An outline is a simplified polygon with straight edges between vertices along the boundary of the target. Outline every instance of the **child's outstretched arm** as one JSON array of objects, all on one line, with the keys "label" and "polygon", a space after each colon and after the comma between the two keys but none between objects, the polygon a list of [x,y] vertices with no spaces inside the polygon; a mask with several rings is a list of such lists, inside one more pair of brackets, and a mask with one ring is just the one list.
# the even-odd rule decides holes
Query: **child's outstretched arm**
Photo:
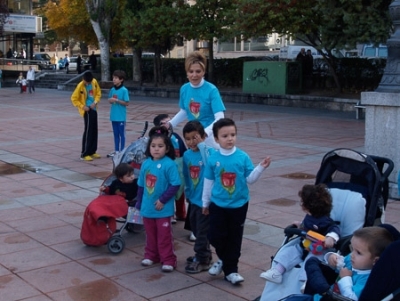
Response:
[{"label": "child's outstretched arm", "polygon": [[247,183],[252,184],[256,182],[261,175],[264,170],[270,165],[271,161],[271,160],[269,156],[265,158],[257,165],[246,179]]}]

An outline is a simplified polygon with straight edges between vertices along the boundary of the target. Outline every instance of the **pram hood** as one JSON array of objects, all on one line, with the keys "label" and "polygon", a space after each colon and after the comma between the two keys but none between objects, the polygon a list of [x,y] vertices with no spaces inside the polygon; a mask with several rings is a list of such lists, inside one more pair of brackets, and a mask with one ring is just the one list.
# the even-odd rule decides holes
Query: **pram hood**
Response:
[{"label": "pram hood", "polygon": [[147,146],[148,141],[149,137],[141,137],[133,142],[128,146],[118,153],[113,157],[113,164],[114,168],[121,163],[127,163],[134,167],[134,173],[137,177],[139,174],[140,166],[146,158],[145,153]]}]

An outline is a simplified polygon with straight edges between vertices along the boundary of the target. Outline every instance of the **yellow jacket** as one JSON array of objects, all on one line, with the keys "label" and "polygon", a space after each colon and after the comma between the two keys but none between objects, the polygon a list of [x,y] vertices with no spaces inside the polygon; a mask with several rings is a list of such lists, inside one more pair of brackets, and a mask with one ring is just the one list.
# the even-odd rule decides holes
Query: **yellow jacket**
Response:
[{"label": "yellow jacket", "polygon": [[[74,106],[78,108],[79,113],[83,118],[84,114],[84,107],[86,106],[86,102],[87,96],[86,87],[84,81],[81,81],[77,86],[74,91],[71,97],[71,101],[73,105]],[[94,101],[96,105],[96,109],[101,97],[101,89],[96,79],[93,78],[92,82],[90,83],[92,84]]]}]

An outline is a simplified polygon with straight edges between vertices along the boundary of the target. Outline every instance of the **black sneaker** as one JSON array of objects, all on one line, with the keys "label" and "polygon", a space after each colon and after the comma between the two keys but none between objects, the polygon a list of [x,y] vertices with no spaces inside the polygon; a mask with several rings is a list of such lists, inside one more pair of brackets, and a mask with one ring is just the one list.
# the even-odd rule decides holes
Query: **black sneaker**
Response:
[{"label": "black sneaker", "polygon": [[[194,259],[197,257],[193,256],[189,256],[188,258],[187,256],[186,263],[189,264],[191,263],[196,260]],[[212,262],[212,257],[210,254],[209,261],[210,262]]]},{"label": "black sneaker", "polygon": [[209,269],[211,265],[210,262],[206,263],[202,263],[197,261],[195,257],[192,262],[185,267],[186,274],[187,273],[194,274],[199,273],[203,271],[205,271]]}]

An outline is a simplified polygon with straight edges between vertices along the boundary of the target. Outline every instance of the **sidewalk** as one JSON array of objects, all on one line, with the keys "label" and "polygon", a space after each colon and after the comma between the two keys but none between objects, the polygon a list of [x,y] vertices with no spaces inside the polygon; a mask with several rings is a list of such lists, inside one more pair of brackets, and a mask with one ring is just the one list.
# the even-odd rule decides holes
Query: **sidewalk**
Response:
[{"label": "sidewalk", "polygon": [[[112,161],[105,156],[113,149],[113,136],[109,117],[109,107],[104,96],[99,107],[99,152],[104,158],[90,162],[79,161],[83,122],[70,101],[71,92],[40,89],[34,94],[20,94],[17,87],[0,89],[0,272],[1,300],[57,301],[104,300],[200,301],[207,300],[253,300],[261,294],[266,282],[258,275],[270,265],[270,260],[283,240],[283,228],[295,220],[301,220],[304,214],[300,210],[297,193],[304,184],[313,184],[323,155],[334,148],[343,147],[364,151],[364,121],[354,120],[354,112],[342,112],[228,103],[226,116],[234,119],[238,127],[238,146],[247,151],[256,164],[268,154],[273,161],[256,184],[250,185],[251,197],[238,272],[246,279],[242,285],[234,286],[223,280],[222,276],[212,277],[207,272],[191,275],[184,273],[185,259],[193,254],[193,243],[188,241],[189,232],[183,229],[183,221],[174,225],[175,247],[178,258],[178,269],[170,274],[162,273],[159,264],[148,268],[140,266],[145,238],[144,233],[125,233],[126,247],[120,255],[111,255],[105,246],[97,248],[86,247],[79,238],[83,214],[88,203],[98,195],[98,189],[104,178],[112,172]],[[141,98],[135,97],[128,108],[127,141],[133,141],[139,136],[145,121],[151,122],[156,114],[165,113],[172,115],[178,111],[177,100],[161,98]],[[389,200],[386,216],[387,221],[400,229],[400,202]],[[181,132],[182,125],[175,130]]]}]

